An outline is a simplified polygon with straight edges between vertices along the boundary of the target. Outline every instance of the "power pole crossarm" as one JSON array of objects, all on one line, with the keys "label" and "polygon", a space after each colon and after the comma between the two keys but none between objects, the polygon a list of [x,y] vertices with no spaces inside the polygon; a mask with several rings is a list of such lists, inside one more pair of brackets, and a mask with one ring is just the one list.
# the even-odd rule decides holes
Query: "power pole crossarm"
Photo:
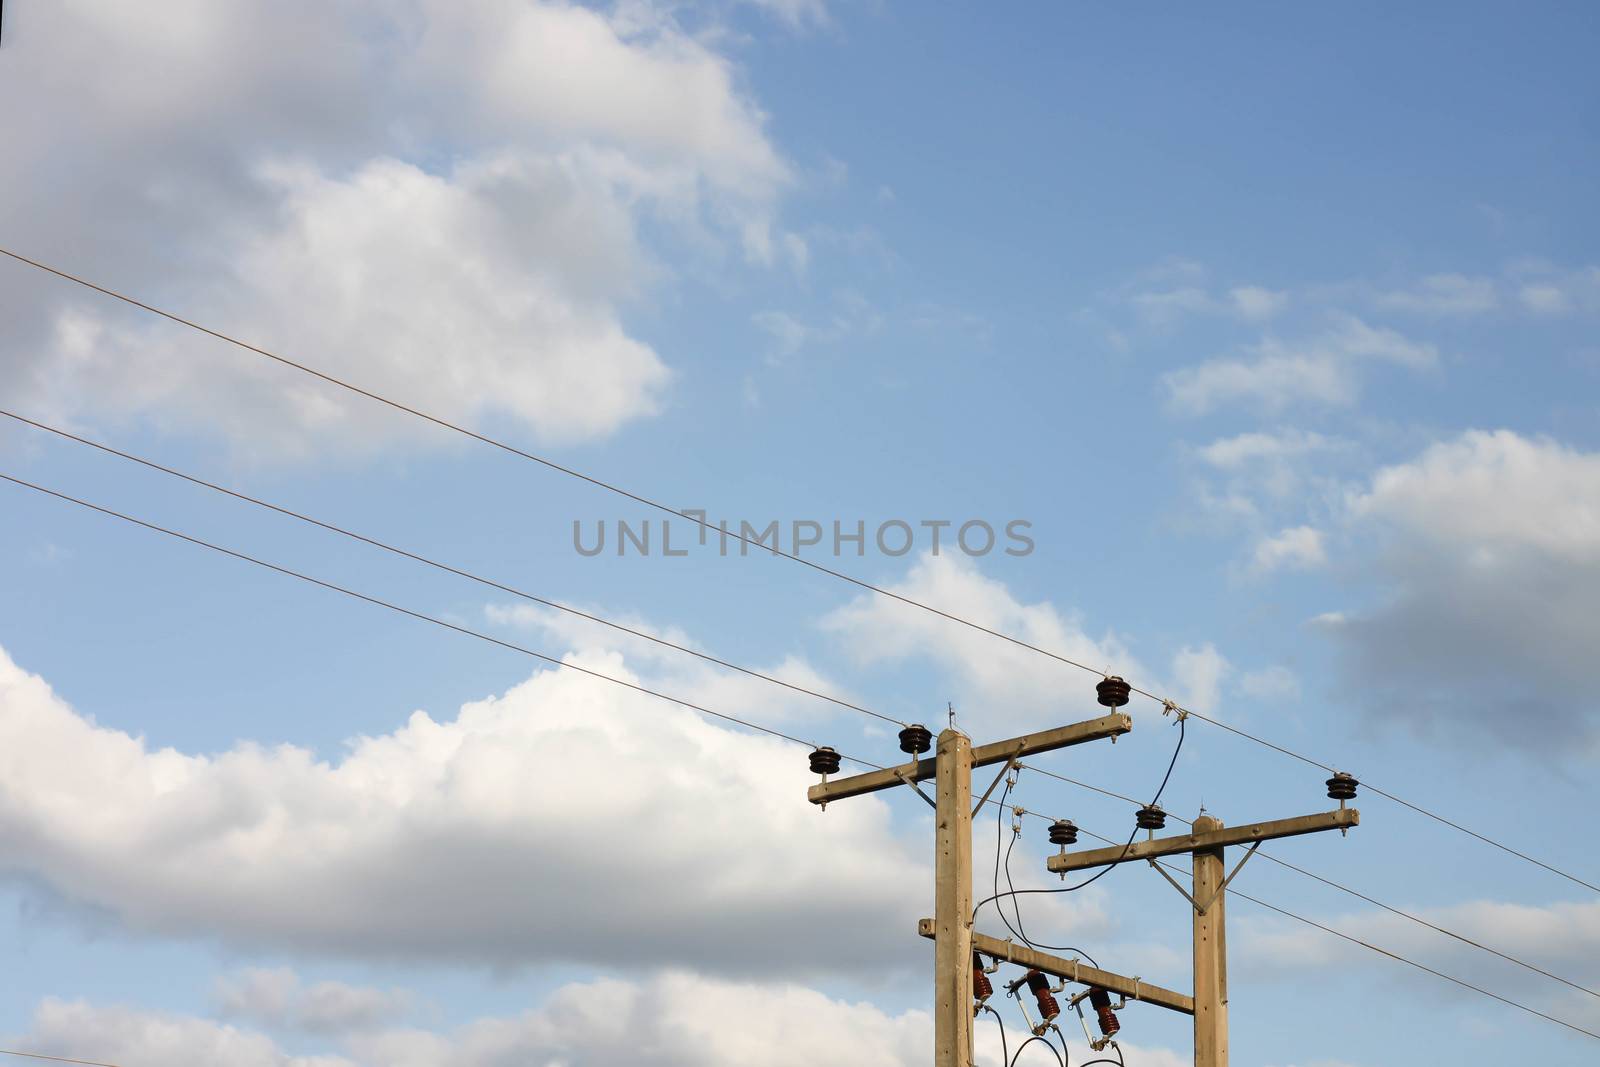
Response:
[{"label": "power pole crossarm", "polygon": [[[1127,714],[1115,713],[1097,719],[1024,735],[1008,740],[972,747],[970,767],[977,768],[1101,739],[1117,737],[1132,730],[1132,720]],[[920,782],[936,776],[936,759],[924,758],[909,764],[867,772],[814,785],[808,789],[807,798],[812,804],[823,804],[903,785],[907,779]]]},{"label": "power pole crossarm", "polygon": [[[1148,1003],[1190,1015],[1194,1014],[1195,1006],[1192,997],[1145,982],[1093,967],[1074,959],[1068,959],[978,933],[972,933],[973,950],[992,958],[1029,968],[1082,985],[1102,989],[1132,1001]],[[919,933],[926,938],[935,938],[935,922],[929,918],[919,921]]]},{"label": "power pole crossarm", "polygon": [[1359,825],[1359,812],[1353,808],[1342,808],[1331,812],[1218,829],[1204,829],[1198,820],[1193,832],[1186,835],[1135,842],[1127,846],[1111,846],[1047,857],[1047,870],[1060,873],[1180,854],[1223,849],[1227,846],[1245,844],[1335,829],[1345,829]]},{"label": "power pole crossarm", "polygon": [[[916,758],[933,747],[931,732],[921,725],[909,726],[900,733],[902,750],[912,755],[910,763],[829,781],[826,776],[839,770],[840,755],[829,747],[812,752],[811,768],[825,779],[808,790],[808,801],[819,805],[907,784],[928,800],[917,783],[935,778],[935,891],[935,917],[925,921],[924,935],[934,940],[935,970],[934,1021],[935,1067],[973,1067],[973,1036],[975,1016],[972,893],[973,768],[1004,763],[1007,770],[1022,757],[1120,735],[1132,729],[1132,718],[1116,710],[1100,718],[974,747],[967,736],[950,727],[938,735],[934,758]],[[1126,685],[1120,695],[1100,695],[1103,706],[1118,707],[1126,703]],[[1125,980],[1103,973],[1101,981]]]},{"label": "power pole crossarm", "polygon": [[[1145,860],[1184,896],[1192,910],[1193,938],[1193,1019],[1195,1067],[1229,1067],[1229,1003],[1226,950],[1226,897],[1233,874],[1226,874],[1225,851],[1229,845],[1249,845],[1249,849],[1234,870],[1236,875],[1262,841],[1360,825],[1358,811],[1343,804],[1355,796],[1355,779],[1337,774],[1328,783],[1330,798],[1340,800],[1340,809],[1320,814],[1227,827],[1218,818],[1202,813],[1194,822],[1188,834],[1047,857],[1047,870],[1059,873]],[[1183,888],[1159,865],[1159,857],[1192,854],[1192,892]],[[1147,808],[1139,812],[1142,826],[1149,811],[1164,819],[1159,809]]]}]

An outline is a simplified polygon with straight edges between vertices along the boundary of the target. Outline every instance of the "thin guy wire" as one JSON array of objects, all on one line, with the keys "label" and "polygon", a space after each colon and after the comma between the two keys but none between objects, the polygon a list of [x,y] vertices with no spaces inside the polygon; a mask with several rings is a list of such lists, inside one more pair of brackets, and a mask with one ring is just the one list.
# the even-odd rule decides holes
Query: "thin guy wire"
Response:
[{"label": "thin guy wire", "polygon": [[794,691],[900,726],[908,724],[883,714],[836,697],[789,682],[556,601],[539,596],[293,510],[246,494],[116,448],[0,408],[0,415],[27,425],[196,485],[326,530],[396,555],[535,603],[540,604]]},{"label": "thin guy wire", "polygon": [[[249,343],[0,246],[0,253],[14,260],[276,362],[402,412],[671,515],[695,522],[702,528],[783,557],[830,576],[1103,678],[1107,672],[1010,635],[791,553],[769,546],[605,481],[497,439],[410,406],[261,347]],[[1370,791],[1595,892],[1600,892],[1599,886],[1539,860],[1370,784]],[[1333,767],[1194,711],[1133,685],[1130,691],[1163,704],[1167,709],[1182,711],[1285,755],[1332,773]]]},{"label": "thin guy wire", "polygon": [[[368,595],[148,521],[47,488],[1,472],[0,479],[129,523],[344,595],[550,663],[561,669],[570,669],[692,710],[807,747],[816,748],[814,743],[616,677],[592,670],[493,636]],[[877,765],[845,756],[877,770]]]},{"label": "thin guy wire", "polygon": [[[1424,972],[1581,1034],[1600,1040],[1600,1033],[1591,1031],[1425,965],[1344,932],[1251,896],[1230,886],[1227,893],[1258,905],[1389,958],[1406,964]],[[1176,873],[1192,875],[1192,871],[1158,859],[1153,861]],[[1112,845],[1119,844],[1116,840],[1085,829],[1087,835]]]},{"label": "thin guy wire", "polygon": [[26,1051],[7,1049],[0,1049],[0,1055],[27,1058],[62,1063],[82,1065],[86,1067],[122,1067],[120,1065],[99,1061],[86,1060]]},{"label": "thin guy wire", "polygon": [[[1600,992],[1558,975],[1432,922],[1408,911],[1385,903],[1360,891],[1258,849],[1257,854],[1262,858],[1403,918],[1591,996],[1600,998]],[[1033,765],[1020,764],[1024,768],[1078,787],[1135,805],[1141,804],[1137,799],[1079,781]],[[1191,827],[1193,821],[1172,813],[1171,818]]]}]

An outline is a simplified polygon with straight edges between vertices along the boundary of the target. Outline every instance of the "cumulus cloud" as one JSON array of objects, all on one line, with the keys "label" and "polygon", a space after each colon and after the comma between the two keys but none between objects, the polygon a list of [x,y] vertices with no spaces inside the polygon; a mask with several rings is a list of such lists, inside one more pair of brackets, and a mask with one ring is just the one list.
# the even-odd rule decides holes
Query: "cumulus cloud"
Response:
[{"label": "cumulus cloud", "polygon": [[[760,706],[763,724],[780,725],[798,721],[816,722],[839,711],[837,706],[743,673],[727,670],[656,643],[562,612],[522,602],[506,605],[489,605],[485,612],[491,623],[538,631],[547,639],[584,657],[619,653],[637,669],[647,670],[655,685],[667,692],[698,695],[698,702],[716,710]],[[790,654],[773,665],[756,665],[750,668],[789,684],[865,705],[865,701],[838,680],[825,676],[804,657]],[[700,649],[700,644],[692,635],[678,627],[660,627],[639,616],[597,608],[592,613],[685,648]]]},{"label": "cumulus cloud", "polygon": [[[536,1007],[518,1015],[484,1017],[446,1031],[392,1028],[343,1036],[333,1052],[295,1056],[263,1034],[195,1017],[48,999],[35,1010],[30,1032],[10,1039],[14,1045],[54,1055],[134,1064],[157,1063],[180,1067],[210,1067],[221,1062],[242,1067],[498,1067],[508,1064],[632,1064],[641,1067],[751,1067],[809,1067],[824,1047],[829,1062],[849,1067],[913,1067],[929,1061],[932,1023],[927,1012],[913,1009],[891,1014],[868,1004],[847,1002],[801,985],[733,983],[684,972],[667,972],[638,980],[602,979],[559,986]],[[1187,1061],[1168,1049],[1125,1045],[1128,1060],[1151,1067],[1178,1067]],[[977,1032],[976,1050],[983,1063],[1001,1059],[1000,1041],[992,1027]],[[1074,1062],[1090,1057],[1082,1045],[1071,1045]]]},{"label": "cumulus cloud", "polygon": [[[1590,988],[1600,981],[1600,902],[1562,902],[1541,906],[1482,899],[1444,907],[1410,909],[1421,918],[1511,956],[1532,962]],[[1325,918],[1326,925],[1452,974],[1468,976],[1479,983],[1583,1026],[1600,1023],[1600,1008],[1591,996],[1559,985],[1394,914],[1373,909]],[[1391,966],[1355,944],[1287,920],[1252,917],[1241,924],[1235,945],[1240,973],[1258,976],[1313,970],[1326,974],[1331,967],[1355,967],[1414,986],[1415,972]],[[1442,982],[1428,984],[1429,995],[1467,999],[1482,1004],[1471,991]]]},{"label": "cumulus cloud", "polygon": [[[884,597],[864,596],[824,618],[823,628],[844,639],[847,651],[861,664],[890,663],[923,658],[941,665],[953,686],[958,710],[980,715],[987,729],[1034,729],[1065,716],[1089,717],[1096,708],[1089,676],[1079,681],[1063,676],[1061,663]],[[1132,680],[1148,676],[1114,632],[1091,637],[1082,618],[1046,602],[1029,604],[1019,601],[1003,583],[982,574],[970,561],[948,554],[926,555],[917,561],[903,580],[888,589],[1098,669],[1113,668]]]},{"label": "cumulus cloud", "polygon": [[407,990],[364,987],[330,980],[306,984],[293,969],[281,968],[247,968],[219,978],[214,987],[219,1012],[223,1017],[244,1019],[275,1028],[286,1028],[320,1034],[337,1034],[368,1029],[403,1018],[413,1007],[413,997]]},{"label": "cumulus cloud", "polygon": [[[1600,492],[1600,455],[1505,431],[1468,433],[1430,447],[1416,459],[1380,470],[1347,501],[1348,526],[1370,554],[1367,570],[1381,581],[1375,604],[1364,609],[1344,608],[1321,616],[1316,625],[1340,645],[1350,677],[1387,717],[1408,716],[1417,724],[1473,724],[1517,746],[1558,745],[1567,752],[1593,750],[1597,739],[1595,693],[1600,691],[1600,662],[1592,655],[1600,636]],[[1536,714],[1548,728],[1528,731],[1524,723]]]},{"label": "cumulus cloud", "polygon": [[1223,681],[1232,671],[1232,667],[1211,643],[1207,643],[1199,647],[1183,647],[1174,657],[1173,671],[1177,687],[1176,698],[1183,706],[1202,712],[1216,711]]},{"label": "cumulus cloud", "polygon": [[[244,742],[213,756],[150,748],[140,739],[99,725],[66,705],[44,681],[0,656],[0,869],[143,931],[310,953],[451,960],[508,966],[558,961],[664,963],[796,973],[870,966],[915,955],[912,932],[930,882],[925,859],[889,833],[887,806],[870,797],[821,812],[801,800],[812,779],[797,746],[723,727],[689,711],[572,672],[544,669],[504,694],[467,705],[445,720],[418,711],[392,733],[354,739],[340,759],[327,761],[291,744],[268,748]],[[615,651],[574,654],[586,666],[647,684]]]},{"label": "cumulus cloud", "polygon": [[1371,326],[1351,316],[1343,316],[1335,329],[1294,344],[1270,337],[1255,345],[1251,358],[1222,357],[1167,373],[1162,379],[1171,407],[1182,414],[1203,415],[1231,403],[1251,404],[1275,414],[1295,405],[1347,406],[1358,397],[1366,367],[1384,364],[1415,370],[1431,367],[1438,357],[1433,345],[1410,340],[1392,329]]},{"label": "cumulus cloud", "polygon": [[1305,570],[1323,566],[1327,561],[1322,531],[1303,525],[1283,530],[1258,542],[1253,554],[1252,569],[1259,575],[1281,570]]},{"label": "cumulus cloud", "polygon": [[[567,3],[476,0],[395,5],[297,0],[268,9],[239,0],[173,0],[157,19],[108,0],[67,0],[17,13],[0,73],[0,95],[38,100],[7,132],[12,166],[0,176],[0,224],[16,246],[371,386],[464,420],[511,419],[548,442],[588,441],[660,409],[670,377],[662,358],[626,330],[624,312],[663,272],[644,228],[698,251],[730,246],[755,263],[777,262],[799,251],[775,221],[777,201],[793,179],[730,62],[649,4],[626,4],[607,14]],[[376,413],[350,397],[9,264],[0,296],[10,351],[0,383],[57,416],[143,415],[225,436],[252,453],[296,455],[329,438],[366,449],[424,438],[417,423]]]}]

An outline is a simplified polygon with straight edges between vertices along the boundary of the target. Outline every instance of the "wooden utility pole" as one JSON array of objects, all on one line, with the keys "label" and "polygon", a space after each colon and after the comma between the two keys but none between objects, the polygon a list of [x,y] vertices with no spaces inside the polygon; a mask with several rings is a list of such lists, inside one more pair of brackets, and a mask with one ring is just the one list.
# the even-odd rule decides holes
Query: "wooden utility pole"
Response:
[{"label": "wooden utility pole", "polygon": [[[1224,867],[1223,846],[1194,851],[1192,869],[1193,901],[1211,901],[1207,908],[1194,908],[1193,925],[1194,1053],[1196,1067],[1226,1067],[1228,1060],[1228,1006],[1225,939],[1225,899],[1223,895]],[[1196,833],[1220,830],[1223,824],[1213,816],[1200,815],[1192,826]]]},{"label": "wooden utility pole", "polygon": [[[975,1006],[972,969],[975,941],[995,959],[1013,959],[1004,943],[972,932],[972,820],[974,813],[971,782],[973,768],[1003,764],[999,774],[976,804],[980,808],[1003,776],[1023,757],[1127,733],[1132,727],[1131,717],[1118,711],[1100,718],[979,746],[953,728],[939,733],[934,758],[914,758],[907,764],[820,783],[808,789],[808,801],[820,805],[906,784],[936,809],[935,874],[935,918],[920,920],[918,933],[935,940],[935,1067],[972,1067]],[[1077,962],[1040,955],[1050,966],[1036,966],[1040,971],[1114,992],[1121,988],[1138,990],[1139,982],[1086,967],[1078,968]],[[923,794],[918,782],[936,778],[936,801]],[[1154,992],[1173,998],[1181,995],[1145,986],[1147,1001]]]},{"label": "wooden utility pole", "polygon": [[935,993],[935,1067],[964,1067],[972,1062],[973,1014],[969,1007],[973,1002],[971,959],[972,947],[972,879],[971,788],[972,748],[969,738],[952,728],[939,733],[936,754],[935,964],[937,977]]},{"label": "wooden utility pole", "polygon": [[[1343,831],[1359,824],[1359,811],[1343,806],[1343,796],[1354,796],[1354,779],[1335,787],[1341,776],[1329,781],[1330,796],[1340,796],[1341,808],[1325,813],[1226,828],[1220,820],[1203,814],[1195,820],[1190,834],[1149,840],[1047,857],[1047,870],[1060,874],[1143,859],[1186,898],[1193,909],[1194,1067],[1228,1067],[1228,1007],[1225,916],[1226,888],[1262,841],[1335,829]],[[1192,894],[1183,888],[1158,862],[1161,857],[1186,853],[1193,855]],[[1232,871],[1224,876],[1224,851],[1227,846],[1249,844],[1249,849]]]}]

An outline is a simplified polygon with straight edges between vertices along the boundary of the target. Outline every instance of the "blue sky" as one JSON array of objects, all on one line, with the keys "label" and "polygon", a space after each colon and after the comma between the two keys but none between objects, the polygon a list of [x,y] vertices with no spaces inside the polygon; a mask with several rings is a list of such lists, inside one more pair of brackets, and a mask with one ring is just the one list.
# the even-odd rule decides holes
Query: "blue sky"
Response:
[{"label": "blue sky", "polygon": [[[263,5],[172,0],[137,17],[103,0],[8,8],[0,64],[13,166],[0,175],[0,243],[661,501],[734,522],[911,523],[916,550],[807,557],[1069,655],[1336,766],[1595,882],[1580,836],[1596,759],[1600,487],[1595,11],[1576,4],[1132,11],[1072,4],[1016,12],[801,1],[581,7],[521,0]],[[127,1064],[790,1062],[813,1031],[836,1033],[845,1063],[923,1062],[930,958],[911,921],[931,908],[926,808],[901,794],[811,810],[803,751],[5,485],[0,493],[0,865],[5,1045]],[[912,722],[956,718],[978,741],[1096,715],[1092,678],[773,557],[579,555],[572,532],[662,516],[8,261],[0,263],[3,407],[542,595],[663,634]],[[0,427],[6,472],[870,759],[897,751],[881,724],[549,613],[19,425]],[[1235,1063],[1371,1067],[1473,1056],[1590,1063],[1586,1039],[1241,902],[1231,909]],[[1579,886],[1367,794],[1359,831],[1281,843],[1275,854],[1594,989],[1600,905]],[[1042,940],[1073,939],[1109,968],[1188,989],[1187,911],[1153,872],[1126,867],[1079,893],[1023,905]],[[1237,888],[1593,1030],[1595,997],[1510,967],[1281,868],[1252,861]],[[1324,810],[1323,773],[1193,721],[1163,804],[1239,822]],[[1130,738],[1039,759],[1040,766],[1134,796],[1152,791],[1177,740],[1172,721],[1141,700]],[[1128,832],[1130,807],[1023,771],[1019,803],[1113,837]],[[925,521],[1029,523],[1030,554],[931,552]],[[1130,1008],[1123,1029],[1131,1065],[1186,1061],[1182,1020]],[[1027,822],[1013,872],[1043,885],[1044,827]]]}]

